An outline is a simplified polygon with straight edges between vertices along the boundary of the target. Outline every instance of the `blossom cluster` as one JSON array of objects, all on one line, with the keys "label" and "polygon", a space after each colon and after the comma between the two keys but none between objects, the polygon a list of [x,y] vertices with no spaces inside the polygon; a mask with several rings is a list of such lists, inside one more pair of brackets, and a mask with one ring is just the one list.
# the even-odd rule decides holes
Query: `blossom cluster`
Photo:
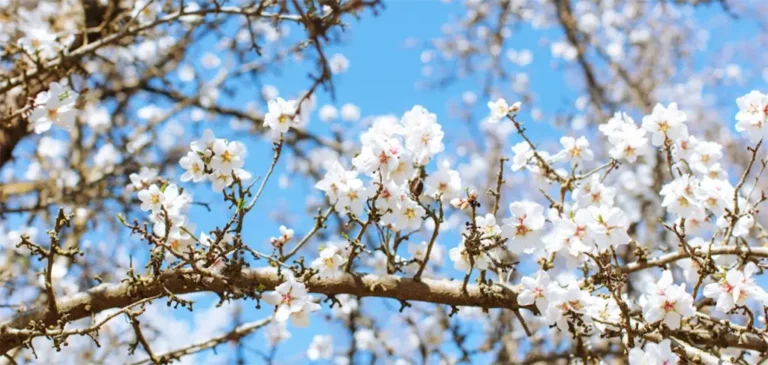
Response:
[{"label": "blossom cluster", "polygon": [[197,182],[208,180],[212,183],[212,189],[216,192],[221,192],[228,187],[237,179],[241,181],[247,181],[253,176],[243,168],[247,148],[240,142],[217,138],[211,130],[207,129],[203,134],[202,138],[190,143],[190,151],[180,159],[179,164],[185,171],[181,178],[182,182],[190,181]]},{"label": "blossom cluster", "polygon": [[[512,201],[508,206],[508,215],[498,222],[496,213],[477,214],[479,194],[462,185],[462,178],[446,159],[431,168],[430,164],[444,149],[444,134],[436,116],[418,105],[400,117],[378,117],[361,137],[361,150],[352,160],[352,169],[346,169],[340,160],[327,162],[325,176],[315,184],[334,208],[360,223],[373,215],[380,226],[402,234],[418,231],[439,210],[442,218],[443,203],[447,201],[460,213],[472,215],[448,255],[455,269],[469,276],[474,270],[494,272],[508,255],[531,255],[544,259],[542,267],[516,285],[518,305],[535,307],[545,323],[575,337],[623,330],[623,322],[656,324],[676,331],[697,314],[693,295],[684,284],[675,284],[672,270],[664,270],[658,280],[647,284],[639,298],[594,291],[578,280],[564,280],[560,269],[547,268],[552,260],[566,260],[565,268],[595,269],[594,262],[631,243],[630,226],[633,221],[625,212],[617,189],[598,168],[584,174],[579,168],[594,163],[595,154],[585,136],[560,138],[561,150],[551,154],[526,141],[513,146],[512,170],[525,169],[548,181],[564,184],[570,194],[563,193],[560,202],[551,199],[549,209],[531,200]],[[685,115],[674,103],[666,107],[658,104],[639,127],[626,113],[616,113],[600,130],[612,147],[607,152],[614,162],[641,163],[652,157],[652,146],[666,150],[670,158],[668,167],[672,180],[659,188],[660,203],[674,223],[668,228],[689,238],[683,244],[702,251],[709,249],[699,236],[726,230],[734,237],[746,237],[755,222],[755,207],[732,186],[722,166],[722,145],[688,135]],[[130,177],[145,211],[149,211],[155,236],[166,237],[176,253],[185,254],[194,243],[193,228],[185,214],[192,199],[174,184],[156,184],[157,172],[146,169]],[[207,129],[200,140],[190,143],[190,151],[178,162],[185,170],[180,181],[212,181],[214,191],[221,191],[238,179],[251,178],[243,168],[246,148],[240,143],[217,138]],[[703,296],[714,300],[719,311],[732,314],[734,308],[746,306],[749,298],[768,305],[768,295],[752,277],[758,269],[753,263],[740,264],[715,257],[719,272],[713,275],[714,282],[704,279]],[[304,284],[289,274],[283,283],[261,297],[275,308],[275,319],[282,324],[290,319],[301,328],[309,325],[309,314],[320,309]],[[443,251],[434,240],[407,244],[412,260],[377,250],[364,262],[378,273],[390,273],[393,263],[405,273],[414,274],[427,261],[439,267]],[[350,268],[355,248],[346,240],[325,243],[309,266],[317,280],[334,279]],[[296,125],[295,101],[273,100],[265,123],[278,139]],[[658,344],[649,343],[629,349],[630,363],[678,361],[668,339]],[[325,337],[316,337],[307,355],[314,359],[328,359],[331,342]],[[508,107],[502,99],[488,105],[498,123],[520,106]],[[270,239],[272,246],[280,249],[294,237],[294,230],[281,225],[279,236]],[[355,334],[364,343],[376,335],[363,330]],[[201,234],[200,243],[211,245],[217,238]],[[637,314],[623,319],[624,304]],[[222,240],[230,243],[233,238],[228,232]],[[429,338],[439,345],[439,336]]]},{"label": "blossom cluster", "polygon": [[186,255],[196,240],[193,235],[196,226],[190,222],[186,214],[192,201],[192,197],[174,184],[162,185],[152,184],[138,192],[138,197],[141,202],[141,210],[150,212],[149,217],[152,224],[152,233],[164,239],[177,254]]},{"label": "blossom cluster", "polygon": [[[536,149],[528,140],[513,146],[512,170],[526,169],[546,180],[567,184],[570,194],[564,194],[560,203],[552,203],[549,209],[531,200],[510,202],[508,216],[497,222],[496,214],[474,215],[479,194],[462,186],[462,179],[446,159],[430,170],[429,163],[444,150],[443,133],[435,115],[418,105],[400,117],[377,117],[361,138],[361,151],[352,160],[352,168],[347,170],[339,160],[327,163],[325,176],[315,185],[335,208],[360,222],[373,213],[381,226],[399,232],[418,231],[436,210],[433,206],[448,201],[456,209],[474,214],[448,255],[455,269],[466,274],[497,268],[507,254],[525,254],[569,262],[565,267],[595,267],[588,257],[600,257],[630,243],[630,219],[623,209],[617,187],[611,186],[599,169],[579,174],[576,168],[592,164],[595,156],[586,137],[562,137],[560,151],[552,154]],[[676,223],[671,227],[691,236],[687,244],[705,251],[705,243],[696,241],[701,234],[729,228],[734,237],[745,237],[754,224],[753,210],[745,197],[736,194],[721,166],[722,146],[687,134],[686,115],[673,103],[666,107],[658,104],[639,127],[626,113],[616,113],[600,130],[611,146],[608,153],[615,162],[639,163],[651,158],[652,146],[669,151],[672,180],[660,188],[661,203]],[[665,270],[658,281],[649,283],[636,301],[623,294],[618,297],[592,291],[577,280],[561,280],[559,270],[542,270],[523,278],[517,288],[519,305],[536,307],[546,323],[574,336],[622,330],[622,304],[643,316],[630,318],[676,330],[697,313],[692,295],[684,284],[675,284],[672,271]],[[216,138],[208,130],[202,139],[192,143],[192,150],[180,163],[187,170],[181,181],[201,181],[208,175],[225,173],[238,178],[243,166],[244,146]],[[716,300],[718,310],[728,313],[751,298],[768,304],[768,294],[752,279],[756,265],[734,266],[732,260],[715,275],[717,282],[705,282],[703,296]],[[276,307],[276,320],[283,322],[292,317],[297,326],[307,326],[311,312],[319,309],[304,285],[291,276],[273,292],[264,294],[263,299]],[[440,262],[440,244],[426,241],[407,245],[413,261],[376,251],[365,262],[378,273],[388,273],[393,263],[409,274],[418,271],[421,262]],[[325,243],[309,266],[318,280],[337,278],[352,264],[354,247],[345,240]],[[270,103],[270,114],[265,120],[277,139],[295,125],[295,103],[280,99]],[[667,339],[659,344],[648,344],[630,349],[630,363],[678,361]],[[168,198],[154,184],[139,192],[145,209],[163,212],[174,208],[162,204],[173,201],[173,185]],[[313,358],[330,358],[328,339],[317,337],[307,355]],[[502,99],[488,105],[498,123],[520,106],[508,107]],[[293,230],[281,225],[279,236],[270,239],[274,247],[282,247],[293,238]],[[727,263],[715,257],[718,264]]]},{"label": "blossom cluster", "polygon": [[[314,186],[324,192],[329,200],[339,210],[345,210],[357,216],[361,216],[365,209],[365,203],[369,198],[376,197],[375,206],[381,217],[381,222],[397,231],[405,230],[409,231],[420,229],[426,210],[411,196],[410,184],[436,155],[444,150],[442,128],[437,122],[436,116],[420,106],[415,106],[399,120],[393,117],[381,117],[375,120],[370,129],[361,136],[362,150],[352,161],[355,169],[347,170],[337,160],[328,165],[326,175]],[[428,177],[424,182],[424,193],[432,198],[443,199],[451,199],[459,194],[461,185],[458,173],[450,169],[449,165],[442,163],[437,173]],[[368,186],[359,178],[360,172],[371,178]]]}]

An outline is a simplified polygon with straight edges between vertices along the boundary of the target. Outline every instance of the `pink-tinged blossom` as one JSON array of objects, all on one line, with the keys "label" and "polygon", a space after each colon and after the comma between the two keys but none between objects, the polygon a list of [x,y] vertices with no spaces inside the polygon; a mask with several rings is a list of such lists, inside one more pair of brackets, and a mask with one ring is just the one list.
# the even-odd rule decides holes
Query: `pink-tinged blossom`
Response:
[{"label": "pink-tinged blossom", "polygon": [[592,215],[585,209],[579,209],[571,216],[561,217],[559,213],[556,209],[552,209],[550,217],[554,225],[554,232],[549,238],[548,250],[551,252],[556,252],[564,248],[568,250],[569,254],[577,258],[582,253],[592,251],[594,238],[590,235],[590,225],[593,221]]},{"label": "pink-tinged blossom", "polygon": [[522,277],[521,282],[521,289],[518,295],[518,304],[525,306],[535,304],[538,310],[542,313],[546,312],[549,302],[547,296],[547,289],[550,284],[550,278],[546,271],[538,271],[533,277],[527,276]]},{"label": "pink-tinged blossom", "polygon": [[717,303],[716,308],[721,311],[727,313],[736,306],[744,306],[747,299],[752,298],[760,301],[766,304],[766,292],[758,285],[753,277],[754,273],[759,272],[757,267],[754,263],[750,262],[742,269],[734,268],[729,270],[723,274],[718,282],[709,284],[705,286],[703,292],[705,297],[715,299]]},{"label": "pink-tinged blossom", "polygon": [[543,214],[543,206],[529,201],[512,202],[509,206],[511,217],[504,219],[502,229],[504,236],[509,239],[507,246],[513,253],[520,253],[532,249],[540,240],[542,231],[545,221]]},{"label": "pink-tinged blossom", "polygon": [[675,330],[680,328],[683,320],[694,315],[695,311],[693,304],[693,299],[691,295],[685,291],[685,284],[674,285],[671,271],[663,271],[660,280],[656,283],[649,284],[644,295],[640,298],[640,303],[643,310],[643,315],[648,323],[662,322],[671,329]]},{"label": "pink-tinged blossom", "polygon": [[309,324],[309,314],[320,309],[320,305],[312,301],[312,297],[308,293],[304,284],[295,280],[294,276],[288,276],[287,280],[276,287],[274,291],[262,294],[262,299],[269,304],[276,307],[275,320],[279,322],[284,322],[291,318],[297,327],[307,327]]}]

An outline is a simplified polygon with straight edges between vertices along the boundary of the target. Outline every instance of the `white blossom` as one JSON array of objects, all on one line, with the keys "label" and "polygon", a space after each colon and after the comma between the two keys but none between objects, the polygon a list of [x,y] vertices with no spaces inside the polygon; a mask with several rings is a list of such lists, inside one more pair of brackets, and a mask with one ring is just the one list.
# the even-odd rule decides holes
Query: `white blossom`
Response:
[{"label": "white blossom", "polygon": [[271,129],[273,138],[275,139],[279,138],[282,134],[287,132],[292,127],[297,127],[299,123],[299,117],[297,111],[296,101],[293,100],[287,101],[279,97],[274,100],[270,100],[268,103],[268,112],[264,117],[264,124]]},{"label": "white blossom", "polygon": [[35,106],[30,115],[29,119],[34,129],[35,133],[40,134],[50,129],[53,124],[57,125],[68,130],[74,126],[76,114],[75,103],[79,95],[67,87],[56,82],[50,84],[49,89],[38,94],[33,102]]},{"label": "white blossom", "polygon": [[545,221],[543,214],[543,206],[529,201],[512,202],[509,207],[512,217],[504,219],[502,228],[504,236],[510,240],[506,245],[512,252],[521,253],[530,249],[536,245],[540,238]]},{"label": "white blossom", "polygon": [[534,304],[541,313],[544,313],[548,307],[549,301],[547,297],[547,289],[550,284],[550,278],[546,271],[538,271],[533,277],[527,276],[522,277],[521,284],[522,289],[518,295],[518,304],[525,306]]},{"label": "white blossom", "polygon": [[735,268],[731,269],[724,273],[718,282],[709,284],[705,286],[703,292],[706,297],[715,299],[717,301],[716,308],[721,311],[727,313],[737,305],[741,306],[745,305],[746,301],[749,297],[759,300],[764,303],[767,301],[766,292],[757,284],[752,276],[758,269],[754,263],[750,262],[741,270]]},{"label": "white blossom", "polygon": [[652,142],[654,146],[662,146],[667,140],[672,141],[682,138],[688,137],[688,130],[686,125],[687,117],[686,113],[679,110],[676,103],[670,103],[667,108],[658,103],[654,108],[651,114],[643,117],[642,127],[652,134]]},{"label": "white blossom", "polygon": [[691,295],[685,291],[685,284],[674,285],[671,271],[665,270],[658,282],[649,284],[644,294],[641,298],[640,303],[643,310],[643,315],[648,323],[653,323],[661,321],[672,330],[679,329],[683,320],[694,315],[693,299]]},{"label": "white blossom", "polygon": [[671,342],[669,339],[665,339],[657,344],[652,342],[646,342],[644,350],[638,347],[631,348],[628,355],[628,360],[630,365],[669,365],[678,364],[679,358],[671,349]]},{"label": "white blossom", "polygon": [[296,281],[293,276],[288,276],[287,280],[278,286],[271,292],[264,293],[261,298],[270,305],[276,306],[275,319],[280,322],[284,322],[292,318],[293,324],[299,327],[307,327],[309,324],[309,314],[320,309],[320,306],[312,301],[312,297],[308,293],[304,284]]}]

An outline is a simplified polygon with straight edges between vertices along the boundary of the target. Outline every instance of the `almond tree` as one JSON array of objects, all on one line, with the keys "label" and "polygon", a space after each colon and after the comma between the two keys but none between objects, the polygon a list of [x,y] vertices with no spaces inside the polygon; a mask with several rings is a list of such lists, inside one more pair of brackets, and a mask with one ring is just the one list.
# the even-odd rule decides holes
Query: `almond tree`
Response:
[{"label": "almond tree", "polygon": [[[424,86],[442,88],[460,78],[479,76],[478,92],[466,91],[450,111],[468,122],[466,134],[415,100],[411,108],[365,118],[354,104],[318,106],[317,95],[337,96],[335,80],[350,66],[350,59],[328,51],[361,23],[373,20],[387,5],[375,0],[208,2],[138,1],[11,1],[0,10],[0,92],[3,96],[0,140],[0,363],[279,363],[309,361],[412,364],[499,363],[759,364],[768,359],[768,296],[762,282],[768,251],[761,207],[765,199],[763,173],[768,164],[762,143],[768,132],[768,94],[740,86],[734,96],[730,82],[748,83],[764,65],[734,63],[714,56],[704,68],[693,54],[705,48],[710,14],[729,26],[762,20],[763,5],[720,2],[466,1],[459,21],[423,46]],[[539,52],[514,47],[515,31],[538,34],[555,64],[576,80],[576,109],[547,111],[524,70]],[[307,75],[304,91],[289,96],[262,81],[274,73],[298,70]],[[270,189],[287,181],[309,187],[288,189],[293,207],[278,207],[265,201]],[[284,344],[294,333],[322,330],[301,348]],[[749,55],[764,40],[728,43]],[[534,138],[537,129],[558,134],[556,139]],[[330,128],[315,128],[311,117],[315,112]],[[730,97],[730,115],[714,100]],[[362,129],[342,126],[338,119],[358,121]]]}]

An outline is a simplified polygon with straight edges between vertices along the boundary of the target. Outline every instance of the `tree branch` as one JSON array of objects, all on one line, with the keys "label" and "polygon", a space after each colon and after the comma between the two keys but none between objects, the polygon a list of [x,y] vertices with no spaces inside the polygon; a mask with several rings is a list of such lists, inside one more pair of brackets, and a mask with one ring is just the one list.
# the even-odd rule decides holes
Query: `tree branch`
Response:
[{"label": "tree branch", "polygon": [[[181,269],[168,271],[156,277],[139,277],[134,281],[117,284],[103,284],[72,296],[60,299],[58,303],[59,317],[71,321],[84,318],[107,309],[125,307],[144,298],[159,295],[166,296],[168,291],[176,295],[197,292],[222,292],[229,290],[252,293],[259,286],[265,290],[272,290],[284,281],[274,268],[244,270],[235,277],[228,278],[226,283],[217,279],[205,278],[190,269]],[[457,306],[516,309],[520,307],[516,300],[517,294],[510,289],[501,285],[485,286],[481,289],[476,285],[468,285],[465,292],[460,281],[434,280],[423,278],[419,281],[409,278],[390,275],[367,275],[352,273],[328,280],[313,278],[306,283],[310,292],[329,295],[340,294],[349,294],[361,297],[375,297],[396,299],[402,301],[418,301]],[[47,306],[23,312],[0,324],[0,353],[4,353],[21,345],[28,337],[27,331],[22,330],[34,322],[56,321],[49,317]]]}]

